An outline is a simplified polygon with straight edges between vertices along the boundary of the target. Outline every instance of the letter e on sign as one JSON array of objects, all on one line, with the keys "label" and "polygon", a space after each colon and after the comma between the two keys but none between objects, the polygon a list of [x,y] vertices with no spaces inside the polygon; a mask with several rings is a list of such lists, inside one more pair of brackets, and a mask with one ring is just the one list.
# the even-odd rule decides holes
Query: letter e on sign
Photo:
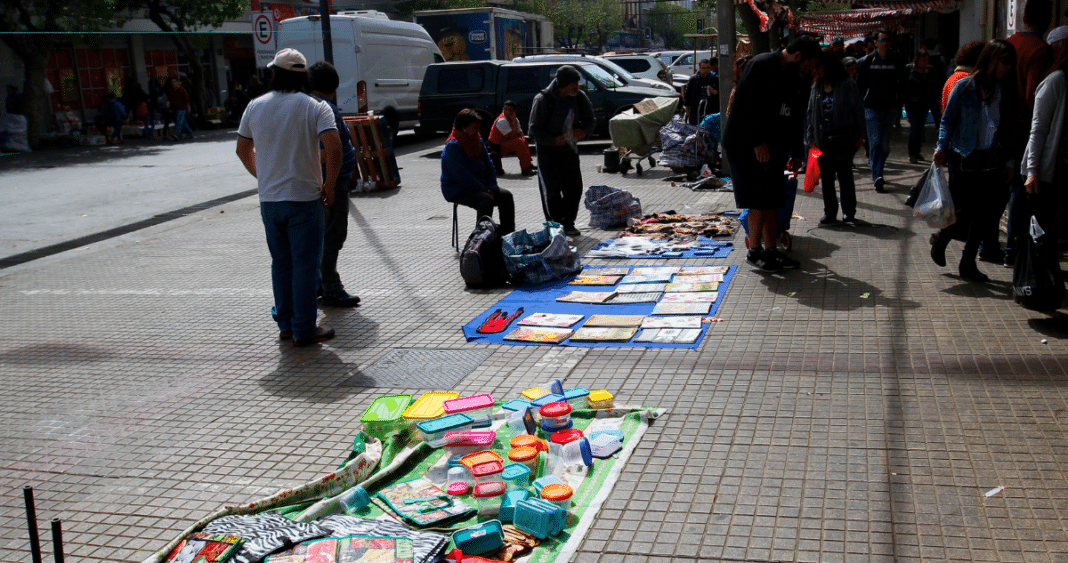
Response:
[{"label": "letter e on sign", "polygon": [[271,19],[268,15],[260,13],[255,19],[254,26],[254,32],[257,40],[263,45],[267,45],[272,41],[273,29]]}]

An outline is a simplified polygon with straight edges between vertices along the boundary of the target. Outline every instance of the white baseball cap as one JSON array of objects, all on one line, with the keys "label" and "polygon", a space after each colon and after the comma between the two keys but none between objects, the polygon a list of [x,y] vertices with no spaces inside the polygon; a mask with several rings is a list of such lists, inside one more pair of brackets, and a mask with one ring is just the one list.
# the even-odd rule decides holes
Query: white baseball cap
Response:
[{"label": "white baseball cap", "polygon": [[1062,40],[1068,38],[1068,26],[1060,26],[1050,31],[1047,37],[1047,43],[1051,44],[1057,41]]},{"label": "white baseball cap", "polygon": [[285,70],[299,72],[306,72],[306,58],[298,51],[291,48],[286,48],[277,52],[273,61],[267,65],[270,68],[279,68]]}]

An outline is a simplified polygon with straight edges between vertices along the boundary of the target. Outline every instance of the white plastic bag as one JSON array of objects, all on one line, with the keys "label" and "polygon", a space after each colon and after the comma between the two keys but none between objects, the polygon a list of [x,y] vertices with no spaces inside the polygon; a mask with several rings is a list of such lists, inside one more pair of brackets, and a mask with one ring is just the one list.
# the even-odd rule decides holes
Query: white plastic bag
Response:
[{"label": "white plastic bag", "polygon": [[955,209],[950,193],[944,166],[932,163],[927,179],[917,199],[913,212],[914,217],[923,219],[933,228],[942,229],[956,222]]}]

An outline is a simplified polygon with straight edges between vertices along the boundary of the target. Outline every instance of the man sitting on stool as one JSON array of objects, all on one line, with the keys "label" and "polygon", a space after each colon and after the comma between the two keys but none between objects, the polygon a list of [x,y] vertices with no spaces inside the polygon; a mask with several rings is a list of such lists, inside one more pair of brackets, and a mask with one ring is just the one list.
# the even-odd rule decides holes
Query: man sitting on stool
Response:
[{"label": "man sitting on stool", "polygon": [[498,176],[504,174],[501,157],[515,154],[520,162],[522,175],[531,176],[536,174],[536,169],[532,164],[532,158],[528,144],[516,116],[516,105],[514,101],[508,100],[503,103],[502,113],[494,123],[489,134],[489,144],[496,154],[490,153]]},{"label": "man sitting on stool", "polygon": [[441,160],[441,190],[447,201],[475,209],[478,217],[487,216],[492,217],[493,208],[497,207],[499,211],[499,220],[502,234],[515,231],[514,202],[512,193],[498,186],[496,171],[492,163],[487,149],[480,136],[480,117],[473,109],[463,109],[455,118],[453,128],[443,150]]}]

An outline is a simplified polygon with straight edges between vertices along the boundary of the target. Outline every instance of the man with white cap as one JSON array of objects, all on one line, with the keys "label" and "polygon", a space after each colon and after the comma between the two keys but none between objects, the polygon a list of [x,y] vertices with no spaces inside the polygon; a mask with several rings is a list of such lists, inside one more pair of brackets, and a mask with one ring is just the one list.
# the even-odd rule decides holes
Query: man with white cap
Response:
[{"label": "man with white cap", "polygon": [[[334,329],[317,325],[317,291],[324,236],[324,207],[333,204],[333,191],[341,165],[342,147],[333,114],[328,104],[314,99],[305,93],[307,82],[305,57],[296,50],[287,48],[277,52],[273,61],[268,66],[272,71],[271,91],[251,101],[242,116],[238,130],[237,155],[250,174],[257,178],[261,215],[272,260],[273,316],[278,325],[280,340],[292,339],[294,346],[304,346],[334,338]],[[325,174],[320,166],[320,140],[324,148]]]}]

